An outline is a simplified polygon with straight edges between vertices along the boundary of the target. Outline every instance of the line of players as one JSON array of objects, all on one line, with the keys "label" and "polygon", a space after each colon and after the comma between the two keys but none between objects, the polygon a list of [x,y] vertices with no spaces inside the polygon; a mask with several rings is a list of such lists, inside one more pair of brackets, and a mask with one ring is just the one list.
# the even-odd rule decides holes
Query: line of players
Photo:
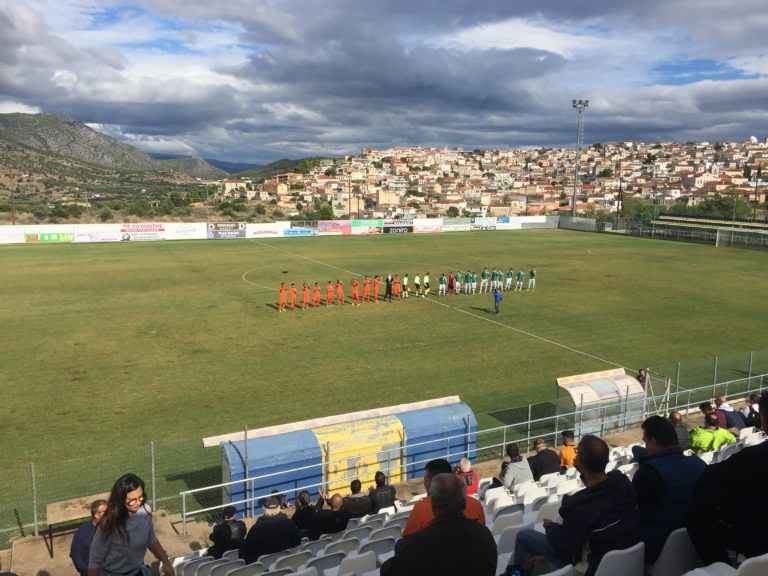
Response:
[{"label": "line of players", "polygon": [[[526,274],[522,268],[516,273],[510,268],[506,273],[499,269],[494,268],[490,271],[485,267],[480,276],[480,282],[478,287],[478,275],[474,272],[463,273],[459,271],[454,275],[452,271],[447,278],[443,273],[438,280],[438,295],[446,295],[461,294],[463,289],[463,294],[488,293],[497,289],[501,291],[522,291]],[[536,269],[532,267],[528,273],[528,290],[535,290],[536,276]]]},{"label": "line of players", "polygon": [[[462,287],[465,294],[488,293],[495,290],[506,291],[512,290],[512,282],[516,279],[514,291],[522,291],[525,273],[522,269],[515,275],[511,268],[505,273],[494,268],[490,273],[486,267],[480,275],[480,283],[478,288],[478,275],[473,272],[451,272],[447,278],[443,272],[438,281],[438,295],[462,294]],[[359,306],[363,302],[378,303],[381,281],[379,276],[375,275],[373,281],[366,275],[362,282],[363,293],[360,297],[360,283],[355,277],[351,281],[351,295],[348,303]],[[409,278],[407,272],[401,280],[399,276],[390,274],[384,279],[385,293],[382,300],[391,302],[395,299],[404,299],[410,297]],[[301,310],[322,306],[322,291],[319,283],[315,282],[313,288],[306,281],[302,286]],[[325,307],[346,304],[346,299],[343,282],[338,278],[335,284],[329,280],[325,289]],[[280,283],[278,311],[285,312],[289,298],[291,311],[297,308],[298,290],[293,282],[288,288],[284,283]],[[414,278],[414,295],[424,297],[428,296],[430,289],[430,276],[427,272],[423,277],[417,272]],[[536,269],[532,267],[528,274],[528,290],[535,290]]]}]

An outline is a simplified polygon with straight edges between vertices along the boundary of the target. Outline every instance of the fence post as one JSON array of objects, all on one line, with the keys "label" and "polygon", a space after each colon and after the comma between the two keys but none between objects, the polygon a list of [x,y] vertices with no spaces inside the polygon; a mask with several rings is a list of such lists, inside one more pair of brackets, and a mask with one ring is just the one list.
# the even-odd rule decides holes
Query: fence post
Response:
[{"label": "fence post", "polygon": [[531,435],[531,422],[532,406],[529,402],[528,409],[527,431],[527,437],[528,441],[530,441]]},{"label": "fence post", "polygon": [[751,382],[753,366],[753,351],[750,351],[749,363],[748,372],[748,387],[747,391],[749,392],[751,388]]},{"label": "fence post", "polygon": [[507,441],[506,438],[507,430],[508,426],[505,425],[503,429],[503,440],[501,448],[501,453],[500,458],[503,459],[504,457],[504,452]]},{"label": "fence post", "polygon": [[34,534],[36,538],[39,534],[38,533],[38,525],[37,502],[37,489],[35,467],[34,463],[30,463],[31,480],[32,486],[33,512]]},{"label": "fence post", "polygon": [[581,428],[583,416],[583,394],[581,394],[580,397],[579,412],[578,429],[579,431],[577,436],[581,438]]},{"label": "fence post", "polygon": [[627,385],[625,393],[624,410],[624,412],[621,430],[622,432],[626,430],[626,425],[628,409],[629,392],[629,388]]},{"label": "fence post", "polygon": [[681,363],[679,362],[677,363],[676,374],[676,390],[675,408],[676,410],[679,405],[679,397],[680,375],[680,369]]},{"label": "fence post", "polygon": [[151,475],[152,501],[151,507],[153,512],[156,511],[156,478],[155,455],[155,448],[154,441],[150,441],[150,446]]},{"label": "fence post", "polygon": [[718,360],[718,356],[714,356],[713,378],[713,390],[712,397],[716,396],[717,374]]},{"label": "fence post", "polygon": [[[182,495],[182,534],[186,534],[186,493],[182,492],[181,497]],[[247,506],[246,509],[247,511]]]},{"label": "fence post", "polygon": [[247,518],[253,516],[253,503],[250,498],[252,495],[252,491],[249,492],[249,459],[248,450],[247,433],[248,429],[246,424],[244,430],[243,444],[245,465],[244,470],[244,494],[246,501],[245,509]]}]

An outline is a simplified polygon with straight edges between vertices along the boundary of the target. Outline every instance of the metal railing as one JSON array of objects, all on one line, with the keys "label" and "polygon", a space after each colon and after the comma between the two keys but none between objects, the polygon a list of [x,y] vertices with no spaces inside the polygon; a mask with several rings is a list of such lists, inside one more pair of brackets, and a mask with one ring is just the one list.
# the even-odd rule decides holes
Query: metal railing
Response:
[{"label": "metal railing", "polygon": [[[437,457],[443,457],[450,461],[469,455],[474,451],[479,462],[484,457],[488,459],[503,455],[506,444],[513,441],[522,444],[521,450],[526,452],[536,438],[543,438],[554,446],[560,431],[574,429],[577,436],[587,433],[603,436],[624,431],[639,424],[650,415],[675,409],[686,415],[693,409],[698,410],[699,403],[720,394],[749,394],[767,389],[768,373],[687,389],[677,386],[654,395],[639,395],[621,398],[618,402],[603,402],[580,406],[570,411],[540,418],[531,418],[514,423],[397,447],[385,450],[358,454],[362,457],[387,455],[379,460],[390,462],[400,460],[400,464],[381,467],[385,474],[400,468],[403,479],[407,478],[408,468],[414,469]],[[270,491],[268,487],[257,488],[256,484],[275,479],[275,485],[285,483],[280,478],[292,473],[317,470],[321,477],[325,468],[349,462],[347,457],[337,460],[270,473],[180,492],[182,503],[182,530],[186,531],[187,518],[218,511],[228,505],[243,505],[252,514],[261,499],[274,495],[294,496],[302,490],[310,490],[328,486],[329,480],[325,477],[322,482],[304,484],[287,490]],[[192,509],[189,505],[191,499],[212,491],[218,491],[237,486],[242,487],[245,498],[232,502],[222,502],[216,505]],[[357,478],[354,467],[348,467],[343,477],[335,477],[333,483],[349,481]],[[402,454],[429,452],[429,458],[404,461]],[[456,450],[456,440],[460,440],[467,449]],[[392,451],[398,453],[395,459],[389,457]]]}]

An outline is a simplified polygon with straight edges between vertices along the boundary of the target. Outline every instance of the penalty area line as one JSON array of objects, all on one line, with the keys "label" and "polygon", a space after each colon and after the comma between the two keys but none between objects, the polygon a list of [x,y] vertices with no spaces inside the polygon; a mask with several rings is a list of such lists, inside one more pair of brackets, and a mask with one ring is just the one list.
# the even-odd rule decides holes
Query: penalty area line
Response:
[{"label": "penalty area line", "polygon": [[425,298],[425,300],[452,310],[463,313],[483,321],[488,322],[497,326],[511,330],[527,336],[583,356],[617,367],[627,369],[622,365],[561,343],[520,329],[497,321],[491,318],[486,318],[477,314],[452,306],[431,298]]}]

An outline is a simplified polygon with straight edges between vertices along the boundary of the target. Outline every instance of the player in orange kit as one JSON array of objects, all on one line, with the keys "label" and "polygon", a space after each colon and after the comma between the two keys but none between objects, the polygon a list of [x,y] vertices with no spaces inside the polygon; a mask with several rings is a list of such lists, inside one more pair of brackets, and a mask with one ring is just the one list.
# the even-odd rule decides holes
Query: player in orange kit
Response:
[{"label": "player in orange kit", "polygon": [[319,307],[321,303],[321,292],[320,287],[318,282],[315,282],[313,292],[313,300],[312,305],[316,307]]},{"label": "player in orange kit", "polygon": [[401,282],[399,276],[400,275],[395,275],[395,277],[393,281],[393,294],[394,298],[400,299],[401,297]]},{"label": "player in orange kit", "polygon": [[290,296],[291,310],[295,310],[296,301],[297,297],[297,290],[295,286],[296,285],[292,283],[290,289]]},{"label": "player in orange kit", "polygon": [[351,301],[354,306],[355,302],[358,306],[360,305],[359,288],[359,283],[354,277],[351,281],[352,290]]},{"label": "player in orange kit", "polygon": [[377,304],[378,298],[380,280],[378,275],[375,275],[373,285],[373,302]]},{"label": "player in orange kit", "polygon": [[334,290],[333,286],[332,281],[329,280],[327,285],[326,288],[326,307],[332,306],[333,304],[334,294]]},{"label": "player in orange kit", "polygon": [[336,300],[337,304],[344,304],[345,296],[344,297],[343,285],[339,278],[338,280],[337,278],[336,288],[336,292],[337,298]]},{"label": "player in orange kit", "polygon": [[371,285],[370,280],[367,275],[364,277],[363,286],[363,301],[367,301],[370,302],[370,293]]},{"label": "player in orange kit", "polygon": [[305,310],[309,304],[310,292],[309,286],[305,281],[302,288],[302,310]]},{"label": "player in orange kit", "polygon": [[279,304],[278,308],[279,312],[283,312],[285,308],[286,304],[286,298],[287,294],[286,291],[286,287],[284,283],[281,283],[279,293]]}]

